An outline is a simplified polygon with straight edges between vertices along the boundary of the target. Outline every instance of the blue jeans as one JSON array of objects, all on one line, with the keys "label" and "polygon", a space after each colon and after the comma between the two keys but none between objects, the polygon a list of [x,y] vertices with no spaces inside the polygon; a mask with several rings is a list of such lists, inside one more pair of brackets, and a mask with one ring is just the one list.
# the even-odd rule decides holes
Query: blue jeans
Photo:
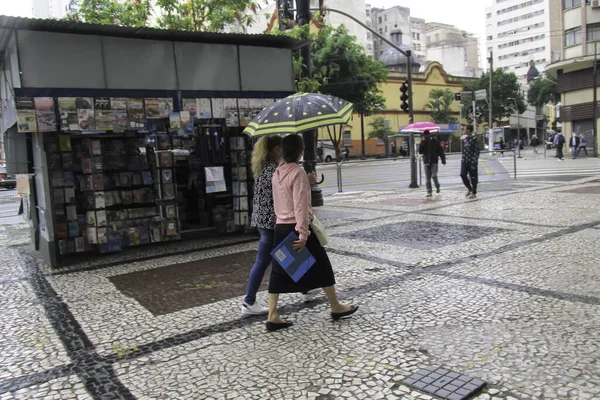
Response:
[{"label": "blue jeans", "polygon": [[270,254],[274,247],[274,230],[259,228],[260,238],[257,257],[255,263],[250,272],[249,280],[244,301],[249,305],[253,305],[256,300],[256,294],[264,277],[266,269],[268,268],[272,260],[271,254]]}]

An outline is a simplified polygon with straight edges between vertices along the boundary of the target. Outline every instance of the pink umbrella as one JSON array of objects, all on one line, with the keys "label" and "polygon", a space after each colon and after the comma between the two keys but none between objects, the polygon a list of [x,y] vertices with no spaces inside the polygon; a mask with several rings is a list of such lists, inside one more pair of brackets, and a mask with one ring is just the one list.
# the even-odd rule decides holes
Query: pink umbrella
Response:
[{"label": "pink umbrella", "polygon": [[426,130],[433,131],[440,131],[440,127],[434,123],[430,122],[418,122],[406,126],[399,131],[402,132],[422,132]]}]

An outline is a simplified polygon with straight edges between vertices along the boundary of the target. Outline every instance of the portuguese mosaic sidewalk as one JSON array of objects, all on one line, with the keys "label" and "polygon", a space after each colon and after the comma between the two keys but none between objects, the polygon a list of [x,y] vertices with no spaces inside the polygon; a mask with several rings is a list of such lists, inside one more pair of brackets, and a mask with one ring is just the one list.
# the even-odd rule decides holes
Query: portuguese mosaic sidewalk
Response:
[{"label": "portuguese mosaic sidewalk", "polygon": [[[504,181],[483,184],[476,201],[465,201],[462,186],[443,187],[441,195],[426,200],[424,190],[397,189],[330,196],[317,213],[328,227],[330,238],[328,249],[343,300],[361,305],[353,319],[332,323],[324,296],[282,295],[282,315],[296,324],[289,330],[267,334],[262,317],[241,317],[239,310],[246,278],[257,247],[256,237],[244,235],[145,248],[52,271],[32,254],[27,243],[28,226],[19,223],[0,227],[0,400],[21,399],[426,399],[436,398],[403,385],[403,380],[424,369],[436,367],[488,383],[477,399],[600,399],[600,197],[600,180],[594,176],[572,181]],[[267,294],[263,291],[258,298],[264,302]]]}]

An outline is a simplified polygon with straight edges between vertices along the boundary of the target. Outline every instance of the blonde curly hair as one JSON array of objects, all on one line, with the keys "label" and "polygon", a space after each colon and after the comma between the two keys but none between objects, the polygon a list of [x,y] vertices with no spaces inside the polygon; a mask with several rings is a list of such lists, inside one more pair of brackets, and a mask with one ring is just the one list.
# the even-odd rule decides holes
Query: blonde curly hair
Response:
[{"label": "blonde curly hair", "polygon": [[252,170],[255,177],[260,175],[272,156],[274,149],[282,144],[282,140],[281,136],[275,135],[265,136],[259,139],[255,145],[252,154]]}]

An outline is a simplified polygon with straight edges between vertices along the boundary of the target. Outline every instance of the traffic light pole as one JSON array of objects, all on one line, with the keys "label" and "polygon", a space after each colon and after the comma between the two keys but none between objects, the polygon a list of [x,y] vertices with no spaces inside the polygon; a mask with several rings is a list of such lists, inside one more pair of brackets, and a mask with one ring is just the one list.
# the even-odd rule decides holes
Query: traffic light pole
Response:
[{"label": "traffic light pole", "polygon": [[[352,20],[370,32],[376,37],[407,57],[407,75],[409,91],[408,90],[409,118],[409,123],[414,123],[413,103],[412,80],[412,50],[404,50],[394,43],[386,38],[357,18],[345,12],[336,9],[328,8],[324,10],[318,8],[314,8],[310,11],[326,11],[340,14]],[[414,133],[409,133],[409,144],[411,152],[411,179],[410,188],[418,188],[417,181],[417,170],[416,157],[414,149]]]}]

